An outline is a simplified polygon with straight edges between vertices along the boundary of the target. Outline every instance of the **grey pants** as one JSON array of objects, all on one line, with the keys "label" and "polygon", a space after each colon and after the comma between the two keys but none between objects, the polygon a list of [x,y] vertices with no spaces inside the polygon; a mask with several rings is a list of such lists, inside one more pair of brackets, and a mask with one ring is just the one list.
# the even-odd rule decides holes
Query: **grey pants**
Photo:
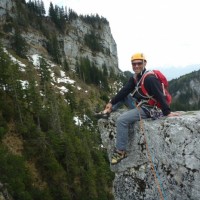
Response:
[{"label": "grey pants", "polygon": [[126,149],[128,141],[128,137],[129,125],[134,123],[135,122],[140,120],[139,111],[142,119],[145,119],[150,117],[140,108],[138,111],[138,108],[134,108],[134,109],[129,110],[118,117],[116,124],[117,138],[116,147],[119,151],[120,150],[126,151]]}]

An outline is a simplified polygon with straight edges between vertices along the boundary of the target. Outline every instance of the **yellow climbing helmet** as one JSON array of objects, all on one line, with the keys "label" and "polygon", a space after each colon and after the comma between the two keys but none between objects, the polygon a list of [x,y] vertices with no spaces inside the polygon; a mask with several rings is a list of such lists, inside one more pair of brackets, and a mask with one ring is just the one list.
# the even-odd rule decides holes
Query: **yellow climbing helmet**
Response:
[{"label": "yellow climbing helmet", "polygon": [[138,60],[142,60],[146,61],[146,59],[143,53],[135,53],[137,54],[133,54],[131,58],[131,61]]}]

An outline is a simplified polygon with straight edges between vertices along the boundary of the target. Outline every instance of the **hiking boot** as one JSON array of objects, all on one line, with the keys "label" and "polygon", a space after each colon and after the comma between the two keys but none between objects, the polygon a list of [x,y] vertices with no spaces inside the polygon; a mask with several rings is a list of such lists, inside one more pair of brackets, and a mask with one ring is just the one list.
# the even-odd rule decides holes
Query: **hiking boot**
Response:
[{"label": "hiking boot", "polygon": [[121,152],[119,152],[119,151],[115,149],[111,158],[111,165],[114,165],[118,163],[123,159],[127,157],[127,153],[125,151]]},{"label": "hiking boot", "polygon": [[104,119],[108,119],[110,115],[110,113],[105,113],[102,111],[98,113],[95,113],[94,116],[99,119],[101,118]]}]

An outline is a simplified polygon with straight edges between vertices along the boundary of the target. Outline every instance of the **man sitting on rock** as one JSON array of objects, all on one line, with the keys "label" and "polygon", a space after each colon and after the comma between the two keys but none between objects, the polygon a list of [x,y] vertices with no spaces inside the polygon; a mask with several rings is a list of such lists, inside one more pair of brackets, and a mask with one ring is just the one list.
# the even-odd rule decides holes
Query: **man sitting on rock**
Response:
[{"label": "man sitting on rock", "polygon": [[[110,101],[106,106],[104,110],[98,114],[102,117],[107,117],[111,111],[115,111],[122,102],[126,103],[126,104],[130,109],[119,116],[116,123],[116,147],[113,153],[111,160],[111,164],[117,164],[123,159],[127,157],[126,149],[128,141],[128,133],[129,125],[141,119],[151,118],[151,110],[156,106],[149,105],[147,98],[141,89],[141,85],[140,81],[142,77],[146,72],[146,67],[147,61],[143,53],[135,53],[131,58],[132,68],[135,74],[131,77],[127,83]],[[163,93],[163,89],[161,83],[155,75],[148,75],[144,80],[144,85],[149,95],[155,99],[161,106],[161,113],[165,116],[169,117],[179,115],[176,113],[172,113],[169,106]]]}]

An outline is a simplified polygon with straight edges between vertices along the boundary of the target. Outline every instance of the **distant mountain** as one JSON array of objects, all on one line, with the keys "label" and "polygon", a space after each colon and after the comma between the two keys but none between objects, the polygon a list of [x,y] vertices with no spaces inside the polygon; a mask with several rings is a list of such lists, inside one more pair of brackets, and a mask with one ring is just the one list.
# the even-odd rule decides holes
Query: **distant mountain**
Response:
[{"label": "distant mountain", "polygon": [[184,75],[179,77],[179,78],[169,81],[169,90],[172,95],[173,98],[171,108],[174,110],[182,110],[186,111],[193,110],[199,110],[200,108],[200,87],[199,89],[200,81],[200,70],[198,70]]},{"label": "distant mountain", "polygon": [[190,65],[183,67],[177,68],[179,67],[171,67],[164,69],[160,69],[167,78],[168,80],[172,80],[173,79],[178,78],[183,75],[190,73],[194,71],[196,71],[200,69],[200,64],[196,64],[194,65]]},{"label": "distant mountain", "polygon": [[[171,67],[167,68],[155,67],[150,69],[150,70],[155,69],[159,69],[167,78],[169,82],[170,80],[178,78],[183,75],[196,71],[200,69],[200,64],[195,64],[193,65],[188,65],[184,67]],[[133,73],[130,71],[124,71],[124,75],[127,77],[130,77]]]}]

